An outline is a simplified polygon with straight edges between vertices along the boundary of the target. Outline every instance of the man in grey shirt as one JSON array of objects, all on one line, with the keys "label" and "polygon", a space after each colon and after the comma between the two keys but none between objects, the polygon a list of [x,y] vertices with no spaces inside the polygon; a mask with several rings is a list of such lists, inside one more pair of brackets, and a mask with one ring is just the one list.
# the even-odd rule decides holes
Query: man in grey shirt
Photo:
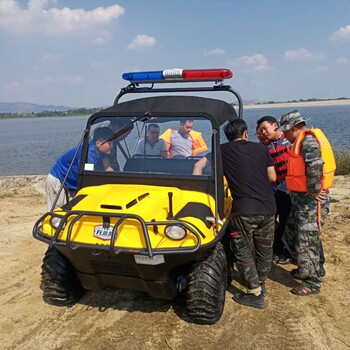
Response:
[{"label": "man in grey shirt", "polygon": [[192,128],[193,124],[192,120],[187,120],[182,122],[181,121],[178,131],[174,130],[171,135],[170,140],[170,149],[171,157],[174,158],[184,157],[188,157],[192,155],[192,139],[190,135]]},{"label": "man in grey shirt", "polygon": [[147,130],[146,138],[144,138],[138,141],[136,148],[133,155],[138,155],[143,156],[141,155],[160,156],[166,159],[167,155],[167,150],[166,145],[164,140],[159,138],[160,132],[160,127],[156,124],[149,124]]},{"label": "man in grey shirt", "polygon": [[168,129],[159,137],[165,141],[168,152],[168,158],[186,158],[190,156],[194,156],[208,150],[208,148],[200,132],[192,129],[193,124],[193,120],[185,120],[180,122],[178,130]]}]

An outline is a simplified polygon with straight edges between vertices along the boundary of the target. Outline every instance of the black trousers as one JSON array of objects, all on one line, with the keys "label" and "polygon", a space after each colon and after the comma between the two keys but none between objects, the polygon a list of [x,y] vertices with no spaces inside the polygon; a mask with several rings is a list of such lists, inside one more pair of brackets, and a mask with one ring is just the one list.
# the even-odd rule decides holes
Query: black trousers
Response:
[{"label": "black trousers", "polygon": [[274,239],[273,250],[274,255],[281,256],[286,255],[286,250],[282,239],[287,221],[291,208],[291,199],[289,194],[283,191],[278,190],[274,193],[275,197],[276,205],[277,209],[276,214],[276,222]]}]

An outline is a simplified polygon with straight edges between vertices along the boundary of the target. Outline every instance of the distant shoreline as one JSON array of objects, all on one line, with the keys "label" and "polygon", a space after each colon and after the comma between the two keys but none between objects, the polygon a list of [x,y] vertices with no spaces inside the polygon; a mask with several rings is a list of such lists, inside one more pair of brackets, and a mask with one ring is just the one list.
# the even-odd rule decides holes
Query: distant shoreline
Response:
[{"label": "distant shoreline", "polygon": [[252,104],[244,105],[245,110],[246,109],[275,108],[287,108],[304,107],[325,106],[333,106],[350,105],[350,99],[343,99],[341,100],[328,100],[297,102],[268,103],[256,104]]},{"label": "distant shoreline", "polygon": [[[339,106],[350,105],[350,98],[348,99],[324,100],[311,101],[295,102],[280,102],[270,103],[244,104],[244,109],[257,109],[280,108],[294,108],[303,107],[326,106]],[[67,112],[50,111],[37,113],[6,113],[0,112],[0,120],[4,119],[27,118],[55,117],[73,117],[88,116],[94,114],[101,109],[96,108],[94,109],[85,109],[71,110]]]}]

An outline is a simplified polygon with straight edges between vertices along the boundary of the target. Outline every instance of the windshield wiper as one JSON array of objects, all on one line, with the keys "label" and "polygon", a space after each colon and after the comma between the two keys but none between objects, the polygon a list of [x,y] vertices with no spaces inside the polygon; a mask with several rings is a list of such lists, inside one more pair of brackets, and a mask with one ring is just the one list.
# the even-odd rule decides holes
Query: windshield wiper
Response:
[{"label": "windshield wiper", "polygon": [[150,111],[146,111],[142,116],[135,118],[132,122],[128,124],[118,131],[112,136],[103,142],[102,145],[106,143],[114,140],[118,138],[128,131],[133,129],[133,126],[135,122],[140,121],[144,122],[151,118],[149,117]]}]

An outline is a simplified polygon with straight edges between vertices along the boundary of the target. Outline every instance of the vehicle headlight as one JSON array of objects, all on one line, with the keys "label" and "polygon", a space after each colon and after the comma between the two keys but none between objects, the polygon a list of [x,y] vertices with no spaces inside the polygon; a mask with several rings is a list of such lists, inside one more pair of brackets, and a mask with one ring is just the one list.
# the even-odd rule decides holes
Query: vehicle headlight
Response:
[{"label": "vehicle headlight", "polygon": [[165,227],[165,234],[169,239],[176,240],[182,240],[186,235],[186,230],[184,227],[177,225],[170,225]]},{"label": "vehicle headlight", "polygon": [[[51,226],[57,229],[60,223],[63,218],[64,217],[52,216],[50,220],[50,222]],[[65,225],[64,224],[62,228],[64,228]]]}]

